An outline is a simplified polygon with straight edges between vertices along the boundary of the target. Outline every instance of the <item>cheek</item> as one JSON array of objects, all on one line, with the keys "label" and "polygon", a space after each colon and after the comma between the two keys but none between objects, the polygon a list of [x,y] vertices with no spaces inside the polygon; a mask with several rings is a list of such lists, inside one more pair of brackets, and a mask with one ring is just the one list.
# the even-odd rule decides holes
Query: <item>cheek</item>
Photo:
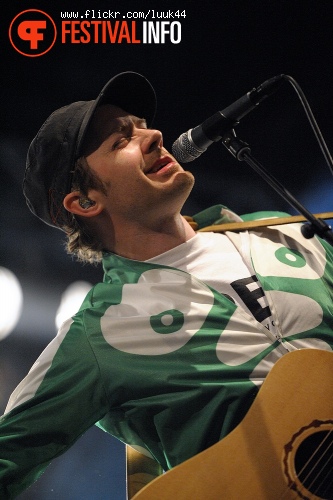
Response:
[{"label": "cheek", "polygon": [[98,174],[103,182],[112,184],[113,185],[117,185],[125,181],[123,180],[130,177],[131,170],[133,173],[133,169],[130,155],[119,155],[114,159],[106,161],[99,163],[98,168]]},{"label": "cheek", "polygon": [[110,166],[112,177],[121,179],[134,177],[142,174],[142,157],[139,151],[135,148],[130,148],[129,146],[119,151]]},{"label": "cheek", "polygon": [[135,195],[137,197],[139,191],[142,191],[147,182],[148,178],[143,174],[143,166],[141,163],[141,158],[137,153],[129,151],[121,151],[117,158],[109,168],[109,171],[107,177],[112,195],[119,200],[126,198],[128,200]]}]

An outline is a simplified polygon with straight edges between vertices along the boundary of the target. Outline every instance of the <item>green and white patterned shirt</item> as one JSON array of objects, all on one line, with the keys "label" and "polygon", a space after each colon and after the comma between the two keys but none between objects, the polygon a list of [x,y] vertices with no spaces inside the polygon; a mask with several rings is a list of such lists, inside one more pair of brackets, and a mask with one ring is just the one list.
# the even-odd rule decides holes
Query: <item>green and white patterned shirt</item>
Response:
[{"label": "green and white patterned shirt", "polygon": [[[306,241],[301,234],[299,223],[220,235],[247,269],[244,273],[236,266],[225,281],[217,276],[222,285],[219,291],[194,274],[172,265],[158,264],[158,257],[148,262],[135,261],[106,253],[103,261],[105,273],[104,281],[93,287],[76,315],[63,324],[58,334],[41,355],[11,396],[5,415],[0,419],[0,498],[12,498],[33,482],[53,459],[63,453],[89,428],[95,424],[124,442],[138,447],[156,459],[166,471],[220,440],[240,422],[252,403],[263,380],[274,363],[287,351],[308,347],[333,350],[333,247],[315,238]],[[225,211],[221,205],[207,210],[194,219],[202,226],[223,219]],[[271,213],[252,214],[252,218],[275,215]],[[170,257],[164,253],[160,261]]]}]

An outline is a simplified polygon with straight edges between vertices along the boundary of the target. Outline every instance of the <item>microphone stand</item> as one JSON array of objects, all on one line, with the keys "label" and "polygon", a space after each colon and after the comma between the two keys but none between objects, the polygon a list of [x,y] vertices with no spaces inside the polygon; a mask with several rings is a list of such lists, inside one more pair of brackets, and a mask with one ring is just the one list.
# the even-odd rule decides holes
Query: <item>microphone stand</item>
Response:
[{"label": "microphone stand", "polygon": [[292,206],[302,214],[308,222],[302,226],[301,230],[302,234],[306,239],[310,239],[316,234],[333,246],[333,233],[331,227],[321,219],[318,219],[301,204],[286,188],[255,159],[251,153],[251,150],[248,144],[238,138],[233,128],[232,130],[223,136],[222,141],[224,145],[233,156],[239,161],[244,161],[249,165],[281,196]]}]

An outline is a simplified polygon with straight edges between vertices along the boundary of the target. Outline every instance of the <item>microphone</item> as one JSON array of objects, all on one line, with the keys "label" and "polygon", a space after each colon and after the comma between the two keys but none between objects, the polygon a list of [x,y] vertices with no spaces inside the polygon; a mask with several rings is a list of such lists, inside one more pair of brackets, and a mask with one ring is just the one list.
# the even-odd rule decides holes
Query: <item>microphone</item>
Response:
[{"label": "microphone", "polygon": [[265,81],[265,82],[256,88],[254,88],[249,92],[222,111],[219,111],[207,119],[201,124],[180,135],[180,137],[172,144],[172,152],[177,161],[181,163],[186,163],[194,160],[200,156],[212,143],[221,140],[224,135],[238,124],[240,120],[260,103],[264,99],[276,91],[283,82],[284,75],[282,74]]}]

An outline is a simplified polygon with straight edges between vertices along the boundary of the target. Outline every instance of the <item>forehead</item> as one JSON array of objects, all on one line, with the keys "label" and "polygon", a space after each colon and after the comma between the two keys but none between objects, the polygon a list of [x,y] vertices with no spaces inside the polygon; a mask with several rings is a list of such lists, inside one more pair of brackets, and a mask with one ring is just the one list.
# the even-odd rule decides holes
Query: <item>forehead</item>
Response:
[{"label": "forehead", "polygon": [[139,120],[141,119],[130,114],[121,108],[110,104],[106,104],[99,107],[95,112],[90,124],[84,141],[83,154],[88,155],[98,148],[108,137],[114,133],[119,132],[132,125]]}]

